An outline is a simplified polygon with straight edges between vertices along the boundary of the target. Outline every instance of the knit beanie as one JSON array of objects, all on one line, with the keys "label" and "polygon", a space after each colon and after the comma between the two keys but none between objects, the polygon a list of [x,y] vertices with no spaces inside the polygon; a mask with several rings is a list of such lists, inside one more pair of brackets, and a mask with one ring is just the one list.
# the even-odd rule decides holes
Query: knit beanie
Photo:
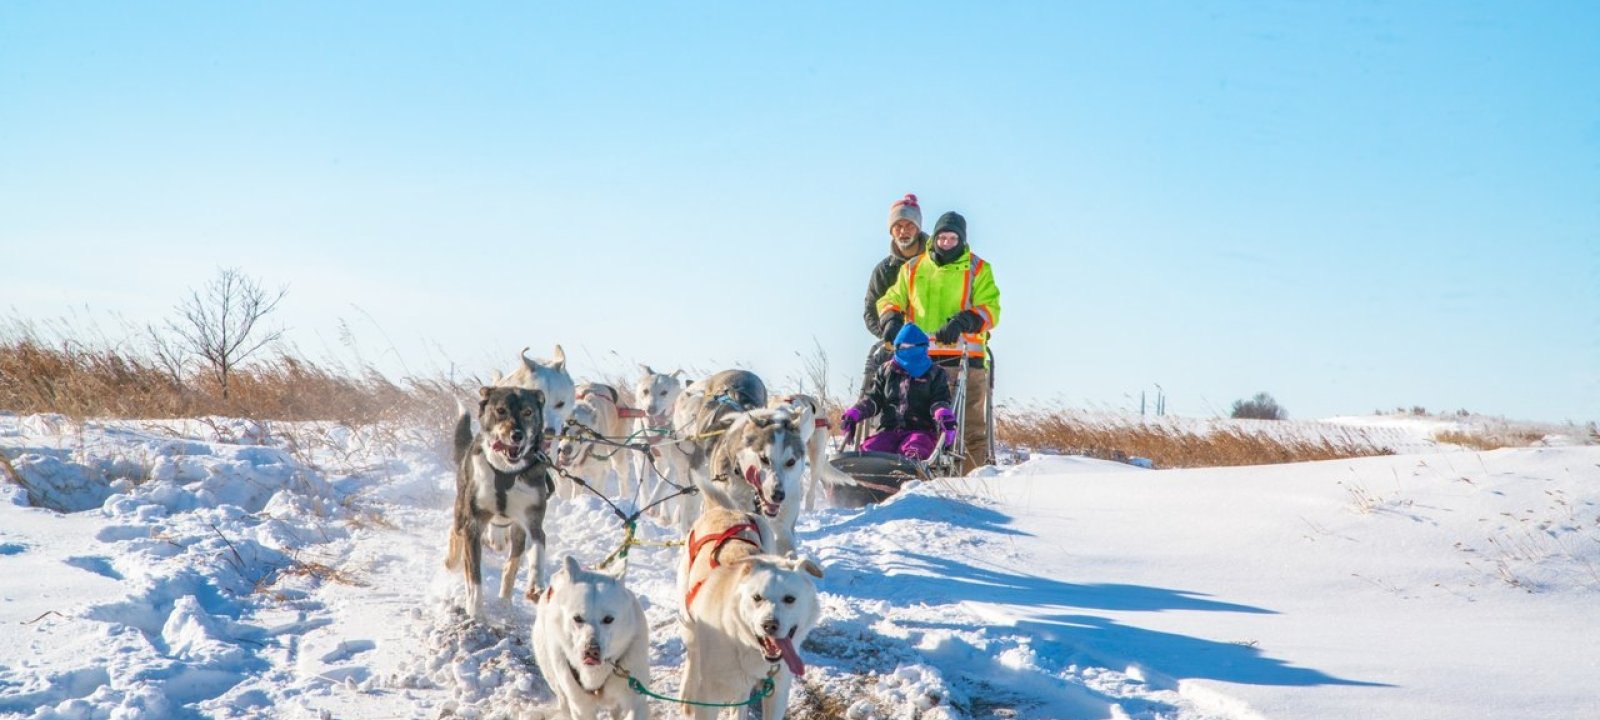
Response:
[{"label": "knit beanie", "polygon": [[[967,224],[965,218],[957,212],[952,211],[945,213],[940,217],[930,238],[930,246],[934,261],[936,265],[943,266],[961,257],[967,251]],[[936,239],[939,234],[947,231],[957,233],[959,241],[955,246],[948,250],[942,250],[938,247]]]},{"label": "knit beanie", "polygon": [[903,198],[892,203],[888,215],[888,227],[892,228],[897,221],[904,219],[912,221],[920,232],[923,226],[920,207],[916,195],[908,193]]}]

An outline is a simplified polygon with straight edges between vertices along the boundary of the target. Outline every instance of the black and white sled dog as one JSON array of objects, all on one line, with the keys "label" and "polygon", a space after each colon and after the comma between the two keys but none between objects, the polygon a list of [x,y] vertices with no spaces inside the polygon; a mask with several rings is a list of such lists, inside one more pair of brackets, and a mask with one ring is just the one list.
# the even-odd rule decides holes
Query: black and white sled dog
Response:
[{"label": "black and white sled dog", "polygon": [[[726,370],[714,374],[702,382],[692,383],[680,393],[674,405],[672,414],[673,440],[660,446],[668,477],[677,485],[701,487],[710,481],[710,454],[717,441],[738,414],[763,407],[767,404],[767,392],[764,382],[755,374],[744,370]],[[702,504],[693,495],[684,495],[677,505],[677,523],[685,533],[699,513]]]},{"label": "black and white sled dog", "polygon": [[486,532],[496,529],[509,539],[510,554],[502,570],[500,596],[503,602],[510,599],[523,555],[531,539],[534,551],[527,595],[531,601],[545,578],[545,538],[543,522],[547,501],[553,491],[547,457],[537,448],[544,428],[543,414],[544,396],[539,391],[510,387],[482,387],[476,411],[481,430],[473,434],[469,415],[464,411],[457,420],[452,451],[457,467],[457,491],[445,566],[462,569],[467,585],[467,611],[475,618],[482,617],[482,550]]},{"label": "black and white sled dog", "polygon": [[[765,522],[757,516],[712,506],[695,522],[679,567],[679,588],[684,597],[682,629],[685,653],[680,687],[683,696],[701,702],[733,703],[746,700],[765,677],[773,679],[776,691],[761,701],[763,718],[778,720],[785,716],[792,682],[806,671],[798,648],[819,620],[820,610],[813,578],[822,578],[823,570],[808,558],[772,554]],[[717,708],[683,706],[683,713],[704,720],[717,716]]]},{"label": "black and white sled dog", "polygon": [[562,718],[595,719],[601,709],[609,709],[615,719],[650,720],[646,698],[630,689],[626,678],[629,674],[646,682],[650,679],[648,625],[639,599],[616,577],[607,573],[586,571],[570,555],[551,579],[549,587],[540,595],[532,634],[533,648],[541,673],[556,696],[559,707],[556,716]]},{"label": "black and white sled dog", "polygon": [[709,473],[703,478],[697,478],[697,485],[709,506],[714,505],[738,512],[752,512],[762,515],[772,527],[774,552],[784,555],[794,550],[795,527],[803,494],[802,481],[808,467],[801,432],[788,407],[760,408],[737,414],[712,448]]}]

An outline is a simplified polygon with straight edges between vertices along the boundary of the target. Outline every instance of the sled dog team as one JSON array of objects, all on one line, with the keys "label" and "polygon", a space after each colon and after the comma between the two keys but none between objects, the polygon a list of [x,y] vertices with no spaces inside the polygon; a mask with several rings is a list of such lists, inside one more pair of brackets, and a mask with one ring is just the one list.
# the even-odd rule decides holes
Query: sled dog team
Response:
[{"label": "sled dog team", "polygon": [[683,714],[709,720],[725,707],[759,700],[764,719],[784,718],[793,679],[806,669],[797,649],[821,614],[813,581],[823,574],[817,563],[795,554],[795,524],[801,505],[815,503],[820,475],[834,471],[824,457],[827,439],[816,400],[801,395],[769,399],[761,379],[748,371],[730,369],[693,384],[646,368],[630,399],[606,384],[574,384],[559,345],[552,361],[523,357],[517,369],[480,389],[475,415],[466,407],[456,421],[453,446],[458,482],[446,566],[464,572],[468,614],[482,618],[482,547],[508,552],[498,598],[510,602],[524,553],[533,552],[526,597],[537,604],[532,642],[539,667],[557,699],[559,717],[594,718],[602,708],[629,720],[649,719],[646,697],[630,681],[649,687],[649,627],[638,599],[624,584],[622,573],[586,569],[570,555],[548,579],[543,516],[551,497],[577,492],[555,469],[589,480],[616,475],[614,490],[644,505],[673,486],[656,487],[639,452],[577,441],[566,434],[569,419],[610,438],[640,433],[660,440],[653,446],[668,481],[699,490],[676,498],[675,521],[687,534],[678,574],[677,598],[686,656],[678,692]]}]

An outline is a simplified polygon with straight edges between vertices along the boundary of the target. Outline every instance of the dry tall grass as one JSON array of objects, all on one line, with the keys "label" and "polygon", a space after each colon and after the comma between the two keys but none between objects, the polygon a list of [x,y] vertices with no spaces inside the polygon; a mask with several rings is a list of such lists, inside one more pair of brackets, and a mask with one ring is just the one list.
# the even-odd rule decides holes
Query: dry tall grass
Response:
[{"label": "dry tall grass", "polygon": [[1475,432],[1448,430],[1435,433],[1434,440],[1438,442],[1457,445],[1486,451],[1509,447],[1527,447],[1536,443],[1544,438],[1542,431],[1506,429],[1502,430]]},{"label": "dry tall grass", "polygon": [[15,322],[0,330],[0,410],[22,413],[57,413],[75,418],[104,417],[163,419],[214,415],[285,421],[328,420],[351,425],[416,421],[432,424],[455,409],[455,398],[467,396],[465,384],[441,378],[409,378],[395,382],[369,366],[353,372],[321,365],[287,353],[241,368],[231,380],[228,397],[224,398],[217,384],[202,373],[177,371],[129,344],[82,340]]},{"label": "dry tall grass", "polygon": [[1181,468],[1273,464],[1393,454],[1391,450],[1375,445],[1358,431],[1343,430],[1326,434],[1316,439],[1288,434],[1250,431],[1238,425],[1224,424],[1202,433],[1158,423],[1117,423],[1087,419],[1067,412],[1031,410],[996,414],[997,441],[1010,446],[1121,461],[1134,457],[1150,458],[1158,467]]}]

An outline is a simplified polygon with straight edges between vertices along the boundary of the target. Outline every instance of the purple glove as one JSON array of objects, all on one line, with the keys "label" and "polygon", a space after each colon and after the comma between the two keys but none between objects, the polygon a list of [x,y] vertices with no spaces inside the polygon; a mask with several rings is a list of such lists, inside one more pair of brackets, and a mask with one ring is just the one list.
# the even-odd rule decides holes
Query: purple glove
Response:
[{"label": "purple glove", "polygon": [[861,411],[857,408],[853,406],[844,411],[841,415],[840,428],[843,435],[848,436],[852,434],[855,428],[862,419]]},{"label": "purple glove", "polygon": [[934,411],[934,418],[942,430],[944,444],[948,447],[954,447],[956,442],[957,424],[956,417],[953,411],[947,407],[940,407]]}]

